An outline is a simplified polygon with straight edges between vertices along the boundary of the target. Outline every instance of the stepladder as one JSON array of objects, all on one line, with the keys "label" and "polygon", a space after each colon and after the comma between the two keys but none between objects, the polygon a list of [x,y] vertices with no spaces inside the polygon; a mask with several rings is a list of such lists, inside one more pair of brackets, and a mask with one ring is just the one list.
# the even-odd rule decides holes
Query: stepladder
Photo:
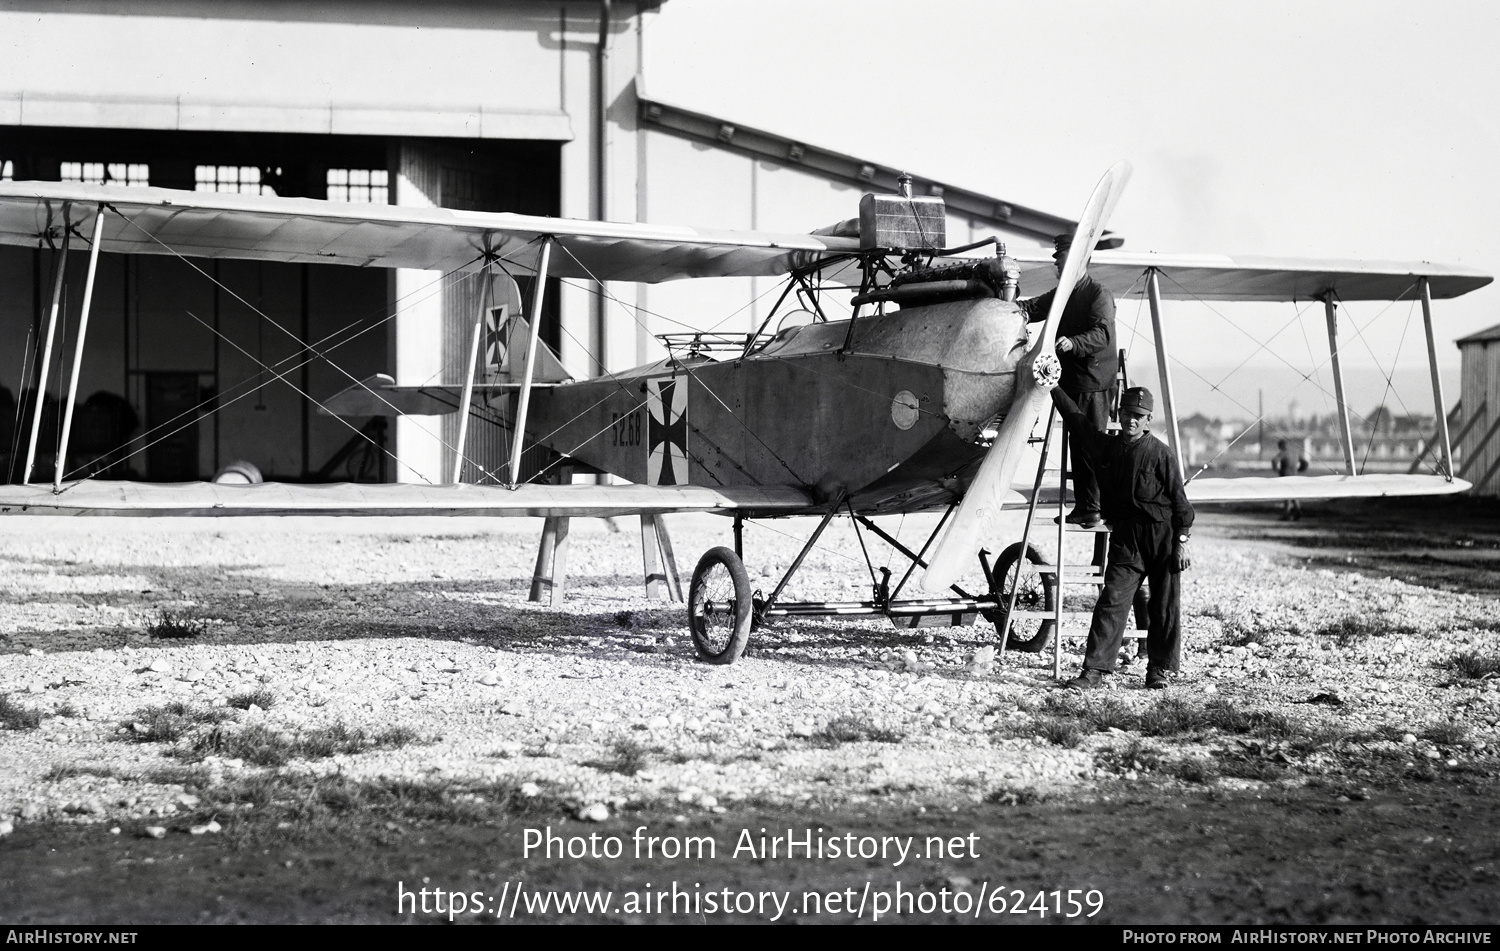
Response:
[{"label": "stepladder", "polygon": [[[1073,470],[1069,465],[1068,434],[1055,407],[1050,413],[1041,435],[1032,440],[1041,446],[1037,470],[1021,543],[1009,547],[993,568],[995,589],[1000,591],[1006,608],[1002,622],[1001,657],[1009,650],[1039,654],[1051,646],[1054,677],[1062,676],[1064,641],[1086,639],[1108,566],[1111,532],[1107,522],[1090,528],[1067,522]],[[1122,662],[1127,663],[1135,656],[1145,652],[1147,595],[1144,586],[1136,592],[1129,626],[1124,633]],[[1050,534],[1054,539],[1056,556],[1049,563],[1036,543]],[[1054,454],[1059,464],[1049,471],[1048,458]],[[1081,534],[1090,537],[1086,545],[1075,544]],[[1043,492],[1049,481],[1056,492]],[[1080,555],[1079,548],[1089,548],[1089,556]]]}]

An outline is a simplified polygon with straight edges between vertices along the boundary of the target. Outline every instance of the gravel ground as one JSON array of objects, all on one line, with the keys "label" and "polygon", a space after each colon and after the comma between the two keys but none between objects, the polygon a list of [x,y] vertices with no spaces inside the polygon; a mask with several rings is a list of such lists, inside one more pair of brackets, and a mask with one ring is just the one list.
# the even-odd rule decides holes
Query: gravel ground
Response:
[{"label": "gravel ground", "polygon": [[[264,728],[287,743],[336,724],[374,736],[398,728],[416,736],[403,746],[289,762],[282,772],[537,783],[583,810],[669,803],[686,813],[804,804],[921,803],[931,808],[1090,788],[1105,779],[1144,779],[1145,764],[1109,761],[1108,751],[1138,739],[1119,728],[1077,737],[1042,738],[1053,686],[1050,658],[1012,655],[1003,666],[974,664],[975,652],[993,639],[990,625],[900,632],[884,622],[798,621],[755,632],[748,656],[730,668],[696,660],[681,606],[642,598],[635,520],[575,522],[567,608],[553,612],[525,601],[539,521],[252,519],[219,521],[14,518],[0,542],[0,691],[13,707],[42,714],[38,729],[0,729],[0,833],[41,821],[89,824],[158,823],[196,802],[171,773],[195,732],[173,742],[145,742],[150,708],[177,702],[227,717],[220,730]],[[1463,680],[1440,664],[1458,652],[1500,657],[1500,611],[1492,594],[1445,591],[1399,579],[1320,567],[1276,544],[1241,540],[1246,516],[1203,518],[1184,598],[1185,676],[1168,696],[1286,714],[1307,728],[1358,733],[1367,749],[1442,772],[1492,765],[1500,716],[1500,680]],[[797,596],[851,598],[869,589],[856,539],[843,527],[809,558]],[[751,577],[768,590],[812,523],[781,521],[746,531]],[[727,520],[682,516],[670,520],[685,579],[700,552],[729,540]],[[1140,664],[1117,676],[1106,694],[1128,711],[1148,711],[1162,696],[1142,689]],[[214,780],[274,769],[211,753],[200,762]],[[202,630],[193,638],[159,639],[147,631],[169,615]],[[1193,758],[1244,742],[1214,739],[1178,744],[1164,755]],[[1343,767],[1316,753],[1282,784]],[[886,522],[909,544],[919,544],[925,519]],[[1222,777],[1218,785],[1252,786],[1261,780]],[[876,543],[876,564],[892,563]]]}]

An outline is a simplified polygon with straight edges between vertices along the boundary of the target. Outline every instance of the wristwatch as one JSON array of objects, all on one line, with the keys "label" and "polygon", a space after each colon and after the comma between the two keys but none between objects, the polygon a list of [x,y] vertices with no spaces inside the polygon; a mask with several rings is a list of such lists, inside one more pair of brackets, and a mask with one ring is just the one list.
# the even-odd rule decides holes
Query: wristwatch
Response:
[{"label": "wristwatch", "polygon": [[1188,543],[1190,540],[1190,536],[1184,533],[1177,536],[1177,541],[1180,543]]}]

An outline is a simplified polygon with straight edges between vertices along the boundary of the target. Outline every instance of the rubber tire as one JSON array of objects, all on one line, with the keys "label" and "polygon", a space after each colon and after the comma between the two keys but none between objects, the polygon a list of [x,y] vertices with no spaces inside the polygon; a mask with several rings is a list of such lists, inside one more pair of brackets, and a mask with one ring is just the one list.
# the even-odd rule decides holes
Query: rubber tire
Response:
[{"label": "rubber tire", "polygon": [[[1021,578],[1022,590],[1017,602],[1017,609],[1056,611],[1056,575],[1027,572],[1023,566]],[[1009,604],[1010,576],[1021,553],[1021,543],[1017,542],[1006,548],[992,569],[997,585],[997,599],[1002,606],[995,614],[993,620],[998,631],[1005,631],[1005,606]],[[1041,621],[1036,633],[1028,639],[1018,639],[1013,633],[1007,645],[1007,650],[1025,653],[1039,653],[1049,645],[1056,626],[1055,620]],[[1026,559],[1030,564],[1040,566],[1048,564],[1033,546],[1026,545]]]},{"label": "rubber tire", "polygon": [[701,658],[710,663],[732,665],[745,651],[753,620],[753,595],[748,575],[741,559],[728,547],[715,547],[703,555],[693,573],[687,602],[689,626],[694,644]]}]

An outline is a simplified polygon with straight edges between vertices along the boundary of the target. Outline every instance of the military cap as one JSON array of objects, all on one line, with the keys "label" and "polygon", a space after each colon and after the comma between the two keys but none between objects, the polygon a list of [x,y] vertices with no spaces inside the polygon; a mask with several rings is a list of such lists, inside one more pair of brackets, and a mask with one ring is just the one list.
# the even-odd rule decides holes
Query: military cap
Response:
[{"label": "military cap", "polygon": [[1154,409],[1154,402],[1152,394],[1149,390],[1143,387],[1132,387],[1125,390],[1120,403],[1120,412],[1131,412],[1138,415],[1150,414]]}]

